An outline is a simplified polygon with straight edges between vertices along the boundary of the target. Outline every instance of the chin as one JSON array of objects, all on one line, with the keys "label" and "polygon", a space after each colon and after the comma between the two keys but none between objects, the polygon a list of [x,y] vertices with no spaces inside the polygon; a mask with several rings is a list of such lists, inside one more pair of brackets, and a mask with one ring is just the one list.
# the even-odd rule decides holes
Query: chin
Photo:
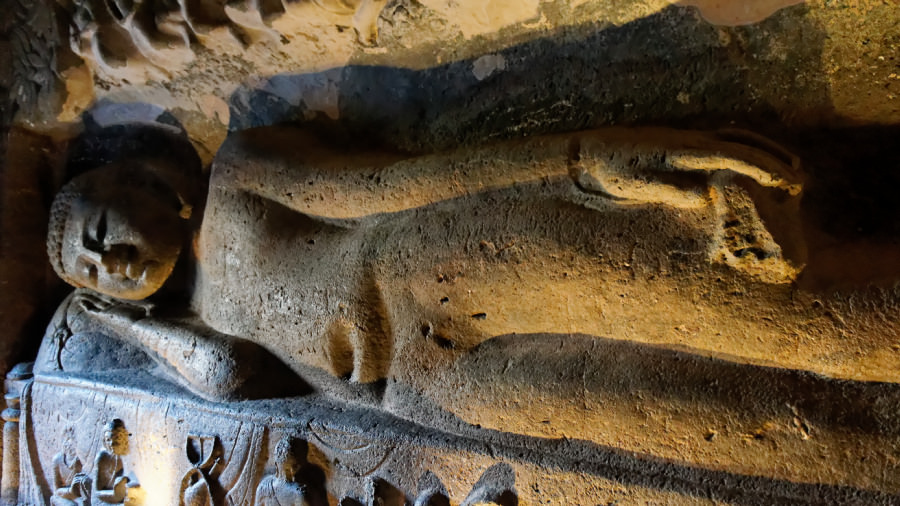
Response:
[{"label": "chin", "polygon": [[160,286],[145,286],[131,291],[130,291],[120,297],[127,300],[141,300],[146,298],[154,294],[159,290]]},{"label": "chin", "polygon": [[121,287],[117,289],[103,289],[97,288],[96,290],[106,295],[119,299],[136,301],[144,299],[152,295],[160,288],[161,284],[148,284],[143,281],[136,281],[134,287]]}]

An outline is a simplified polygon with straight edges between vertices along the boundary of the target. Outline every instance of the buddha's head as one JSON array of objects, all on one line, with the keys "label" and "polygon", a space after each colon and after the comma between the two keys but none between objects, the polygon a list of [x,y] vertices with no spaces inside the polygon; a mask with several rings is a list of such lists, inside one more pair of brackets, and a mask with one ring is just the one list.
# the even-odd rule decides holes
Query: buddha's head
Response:
[{"label": "buddha's head", "polygon": [[47,243],[50,260],[58,275],[66,282],[76,287],[85,287],[115,298],[138,300],[148,297],[159,289],[171,274],[179,257],[187,228],[185,221],[188,209],[177,192],[160,177],[148,161],[144,163],[108,165],[82,174],[63,187],[52,203]]}]

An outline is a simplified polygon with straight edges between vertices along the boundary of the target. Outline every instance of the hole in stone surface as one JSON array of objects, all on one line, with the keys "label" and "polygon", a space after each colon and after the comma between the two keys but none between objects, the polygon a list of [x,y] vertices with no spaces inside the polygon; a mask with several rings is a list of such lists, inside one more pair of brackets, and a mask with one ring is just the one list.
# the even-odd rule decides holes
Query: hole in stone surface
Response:
[{"label": "hole in stone surface", "polygon": [[450,340],[440,335],[436,334],[432,336],[435,343],[440,347],[446,349],[451,349],[455,348],[455,344]]}]

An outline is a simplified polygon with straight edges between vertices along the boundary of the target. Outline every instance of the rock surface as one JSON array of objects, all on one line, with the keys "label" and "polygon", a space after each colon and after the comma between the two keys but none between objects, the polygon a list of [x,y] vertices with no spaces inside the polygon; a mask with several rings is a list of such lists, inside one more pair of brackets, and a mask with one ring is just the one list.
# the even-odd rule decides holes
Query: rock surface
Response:
[{"label": "rock surface", "polygon": [[[900,219],[894,191],[900,184],[899,11],[891,2],[868,0],[669,1],[341,0],[232,2],[147,0],[5,1],[0,27],[3,168],[0,174],[0,369],[8,371],[1,495],[7,503],[85,504],[101,496],[125,504],[262,504],[272,500],[311,504],[884,503],[896,503],[900,421],[897,399]],[[142,283],[157,257],[140,256],[171,232],[172,273],[160,291],[144,301],[128,301],[94,269]],[[133,180],[120,191],[103,175],[104,191],[82,192],[65,213],[50,210],[54,195],[65,182],[111,163]],[[81,289],[72,297],[47,266],[46,224],[61,216],[68,244],[55,270]],[[135,231],[119,236],[127,217],[145,217]],[[16,363],[36,355],[35,376]],[[69,217],[82,211],[87,220],[76,228]],[[114,243],[127,235],[133,250]]]}]

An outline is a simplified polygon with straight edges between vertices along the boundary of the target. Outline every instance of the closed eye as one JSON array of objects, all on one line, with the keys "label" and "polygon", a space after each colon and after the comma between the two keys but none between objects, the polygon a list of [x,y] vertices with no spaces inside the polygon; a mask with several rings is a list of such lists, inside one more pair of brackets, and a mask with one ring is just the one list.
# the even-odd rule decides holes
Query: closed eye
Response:
[{"label": "closed eye", "polygon": [[101,213],[96,226],[95,233],[95,237],[96,241],[100,244],[104,244],[104,240],[107,232],[107,213],[105,208]]},{"label": "closed eye", "polygon": [[103,242],[107,232],[107,225],[106,210],[102,210],[99,214],[96,221],[93,225],[87,224],[84,228],[82,234],[82,240],[83,246],[91,251],[98,252],[102,252],[105,250]]}]

